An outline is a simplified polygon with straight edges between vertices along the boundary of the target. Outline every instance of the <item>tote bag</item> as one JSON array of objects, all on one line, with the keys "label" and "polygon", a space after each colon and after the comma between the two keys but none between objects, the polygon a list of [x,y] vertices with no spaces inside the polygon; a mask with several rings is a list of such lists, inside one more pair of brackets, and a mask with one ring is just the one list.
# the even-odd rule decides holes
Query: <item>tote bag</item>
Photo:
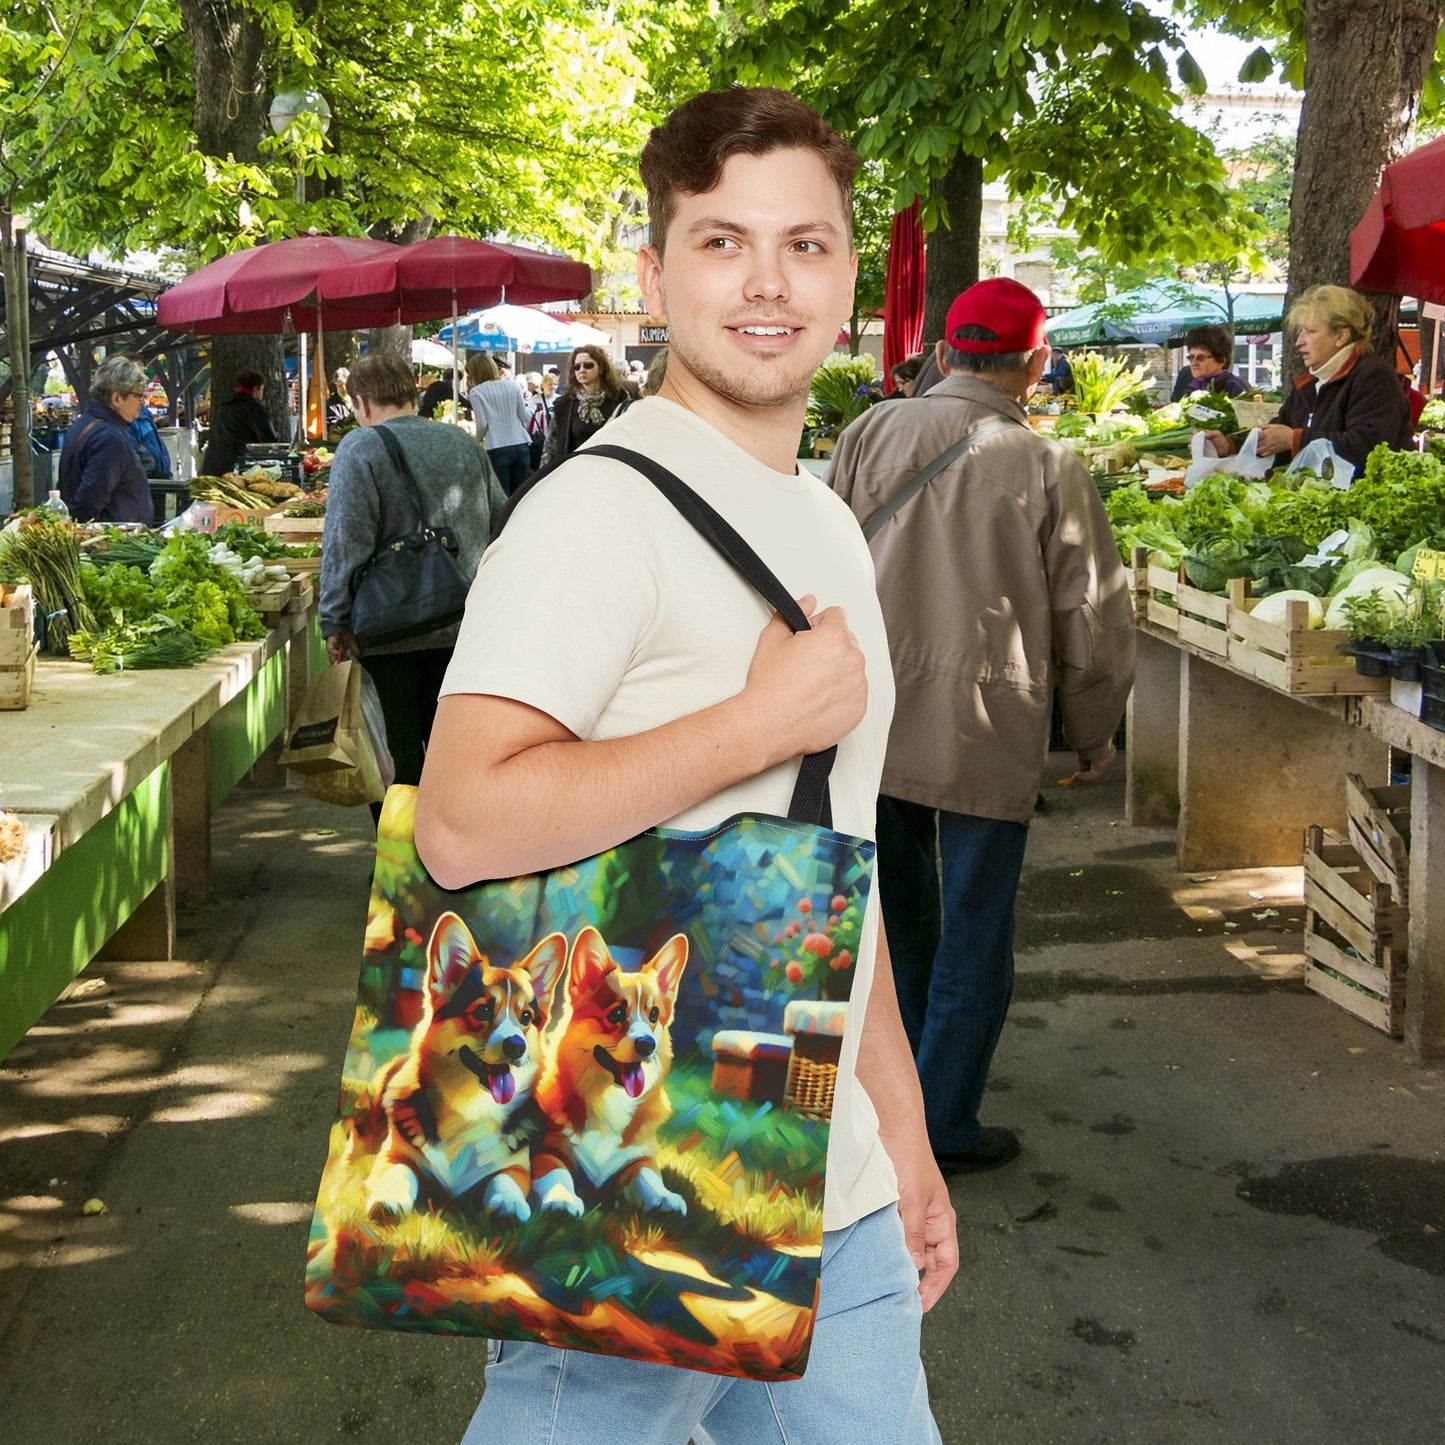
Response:
[{"label": "tote bag", "polygon": [[[390,788],[381,816],[357,1007],[309,1243],[306,1302],[335,1324],[525,1340],[760,1380],[796,1379],[806,1367],[817,1303],[828,1134],[842,1035],[872,878],[873,843],[832,830],[827,781],[835,750],[804,758],[787,816],[736,815],[702,832],[658,828],[564,868],[447,892],[430,879],[413,845],[414,788]],[[664,468],[618,447],[597,448],[642,470],[798,631],[809,624],[791,596],[724,520]]]},{"label": "tote bag", "polygon": [[423,494],[396,438],[383,423],[375,429],[400,477],[408,484],[420,521],[420,529],[386,541],[354,576],[350,630],[362,644],[384,644],[415,637],[461,620],[470,584],[457,559],[457,540],[449,527],[434,527],[427,524]]}]

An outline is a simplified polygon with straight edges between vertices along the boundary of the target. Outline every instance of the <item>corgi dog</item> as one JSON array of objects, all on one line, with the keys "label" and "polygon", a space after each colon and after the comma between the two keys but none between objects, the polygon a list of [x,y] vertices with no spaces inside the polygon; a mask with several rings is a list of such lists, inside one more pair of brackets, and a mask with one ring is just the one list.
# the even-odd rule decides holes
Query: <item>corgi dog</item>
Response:
[{"label": "corgi dog", "polygon": [[671,1024],[678,987],[688,956],[688,938],[677,934],[635,972],[626,972],[615,962],[599,932],[589,925],[574,940],[568,965],[565,1011],[558,1022],[537,1087],[536,1103],[546,1120],[547,1132],[532,1158],[532,1200],[539,1210],[561,1210],[579,1218],[585,1208],[577,1190],[579,1179],[594,1194],[613,1189],[638,1210],[686,1214],[686,1201],[664,1185],[655,1160],[656,1132],[672,1111],[663,1085],[672,1061]]},{"label": "corgi dog", "polygon": [[427,980],[422,1011],[406,1052],[379,1073],[368,1108],[356,1121],[357,1136],[378,1151],[367,1182],[367,1209],[372,1221],[386,1221],[414,1208],[423,1187],[455,1200],[481,1188],[481,1207],[502,1219],[520,1222],[529,1218],[529,1147],[542,1133],[536,1112],[528,1107],[539,1072],[542,1033],[567,956],[566,938],[559,932],[545,938],[522,960],[503,968],[478,951],[469,929],[450,911],[438,918],[427,947]]}]

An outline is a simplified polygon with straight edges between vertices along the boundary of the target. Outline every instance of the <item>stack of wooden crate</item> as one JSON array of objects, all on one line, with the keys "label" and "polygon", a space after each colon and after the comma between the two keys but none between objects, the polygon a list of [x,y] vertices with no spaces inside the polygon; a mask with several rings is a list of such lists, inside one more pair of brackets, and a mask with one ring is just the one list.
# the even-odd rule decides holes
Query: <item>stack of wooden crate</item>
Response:
[{"label": "stack of wooden crate", "polygon": [[38,650],[35,640],[34,605],[32,589],[28,584],[12,587],[0,587],[0,710],[19,710],[28,707],[33,686]]},{"label": "stack of wooden crate", "polygon": [[1408,878],[1409,786],[1370,788],[1354,773],[1347,780],[1349,839],[1316,825],[1308,830],[1304,860],[1306,983],[1313,990],[1393,1037],[1403,1035],[1408,938]]}]

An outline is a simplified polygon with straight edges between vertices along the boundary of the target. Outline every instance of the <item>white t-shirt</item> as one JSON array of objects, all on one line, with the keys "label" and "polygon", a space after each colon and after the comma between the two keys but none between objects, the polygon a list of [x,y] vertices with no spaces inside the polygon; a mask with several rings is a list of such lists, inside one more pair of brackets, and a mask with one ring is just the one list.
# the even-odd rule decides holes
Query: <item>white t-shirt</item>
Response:
[{"label": "white t-shirt", "polygon": [[[499,695],[539,708],[584,740],[631,736],[706,708],[742,691],[760,633],[772,614],[767,604],[643,476],[616,460],[573,460],[526,497],[480,565],[442,692]],[[865,655],[870,698],[864,722],[840,742],[830,781],[833,827],[856,836],[875,838],[875,805],[893,707],[893,680],[870,554],[852,512],[821,481],[805,474],[785,476],[765,466],[691,411],[661,398],[648,398],[608,424],[595,442],[631,447],[673,471],[732,524],[795,597],[813,592],[821,607],[841,605]],[[838,1229],[897,1199],[896,1177],[878,1136],[877,1114],[856,1076],[857,1051],[874,965],[878,912],[876,882],[865,919],[832,1114],[824,1212],[825,1229]],[[740,812],[785,816],[798,770],[796,759],[734,786],[664,822],[669,828],[704,829]]]}]

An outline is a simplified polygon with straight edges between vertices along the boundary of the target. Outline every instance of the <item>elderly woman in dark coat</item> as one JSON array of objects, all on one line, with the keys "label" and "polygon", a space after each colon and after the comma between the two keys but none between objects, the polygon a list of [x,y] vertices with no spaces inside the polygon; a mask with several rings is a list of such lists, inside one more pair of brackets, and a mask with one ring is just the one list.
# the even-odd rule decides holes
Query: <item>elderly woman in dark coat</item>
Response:
[{"label": "elderly woman in dark coat", "polygon": [[148,478],[130,430],[143,405],[146,379],[142,366],[124,356],[112,356],[103,361],[94,374],[89,400],[83,414],[68,428],[60,457],[58,486],[63,500],[76,520],[150,525],[154,516]]}]

